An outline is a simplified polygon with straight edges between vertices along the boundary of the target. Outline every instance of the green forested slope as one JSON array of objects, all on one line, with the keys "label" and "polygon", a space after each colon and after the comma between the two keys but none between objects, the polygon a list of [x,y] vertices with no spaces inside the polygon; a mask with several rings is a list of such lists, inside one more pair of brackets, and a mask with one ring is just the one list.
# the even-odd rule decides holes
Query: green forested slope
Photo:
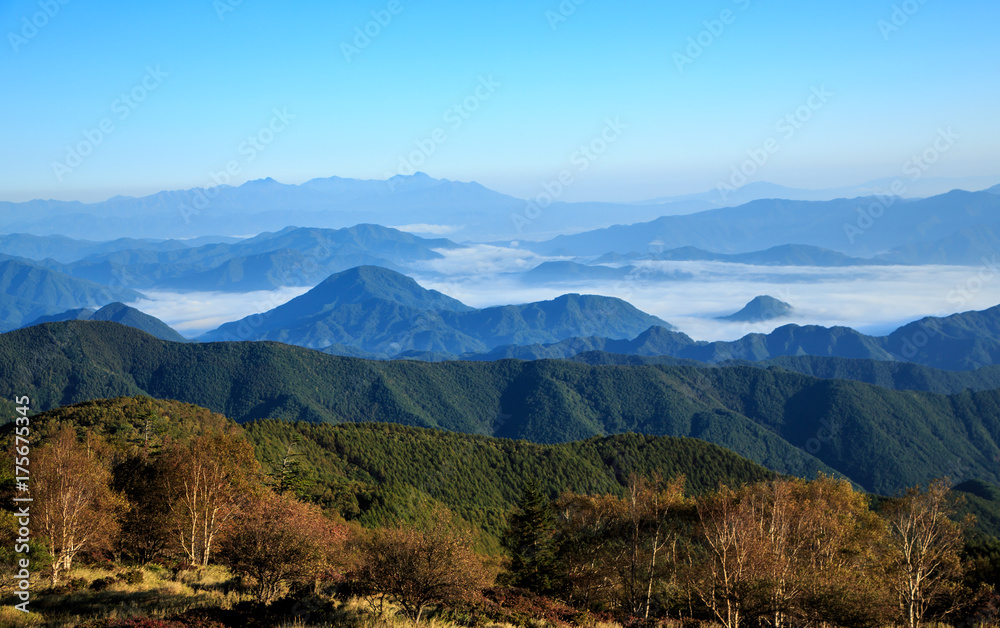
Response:
[{"label": "green forested slope", "polygon": [[5,399],[28,393],[36,411],[94,398],[141,394],[198,404],[243,422],[267,418],[337,423],[377,421],[550,443],[564,442],[623,432],[695,437],[718,444],[778,472],[809,476],[834,469],[869,490],[887,493],[962,469],[966,477],[998,482],[996,456],[1000,456],[1000,391],[965,392],[949,396],[910,391],[893,391],[858,382],[815,378],[785,371],[742,366],[706,369],[666,365],[594,366],[566,361],[522,361],[424,363],[407,361],[378,362],[332,356],[301,348],[273,343],[170,344],[117,324],[74,321],[36,326],[0,336],[0,388]]},{"label": "green forested slope", "polygon": [[[657,472],[667,479],[684,474],[688,491],[695,494],[724,484],[735,485],[770,478],[773,473],[727,450],[695,439],[626,434],[556,445],[547,445],[389,424],[367,423],[338,425],[297,423],[270,420],[247,424],[244,434],[252,442],[265,471],[273,473],[285,456],[299,464],[300,477],[309,481],[304,493],[324,506],[367,525],[382,525],[418,517],[429,501],[439,501],[490,534],[499,535],[507,513],[520,497],[526,478],[535,478],[552,498],[564,492],[621,494],[632,473],[647,476]],[[145,446],[154,451],[167,439],[183,441],[208,429],[218,429],[232,424],[226,417],[191,404],[140,397],[121,397],[65,406],[35,416],[36,441],[63,426],[72,425],[93,435],[104,436],[116,448],[124,452]]]},{"label": "green forested slope", "polygon": [[[1000,388],[1000,366],[987,366],[967,371],[946,371],[908,362],[895,362],[867,359],[859,359],[804,355],[800,356],[783,356],[755,362],[737,360],[722,362],[717,366],[753,366],[763,368],[777,367],[790,371],[823,379],[848,379],[897,390],[913,390],[949,394],[961,392],[967,389],[978,391]],[[684,365],[706,367],[713,366],[706,363],[667,356],[643,356],[611,353],[597,350],[583,352],[571,357],[572,361],[594,365]]]},{"label": "green forested slope", "polygon": [[247,432],[263,462],[280,460],[293,442],[293,451],[301,452],[304,470],[317,482],[310,491],[322,504],[337,508],[346,517],[356,517],[368,525],[381,525],[398,518],[412,518],[424,499],[439,500],[471,522],[494,534],[500,533],[507,511],[518,501],[526,478],[535,478],[552,498],[563,492],[621,494],[631,474],[648,475],[656,472],[667,478],[685,475],[690,492],[700,492],[717,487],[719,483],[734,484],[770,477],[770,471],[719,447],[694,439],[625,434],[556,445],[548,445],[386,424],[314,424],[265,421],[248,424]]}]

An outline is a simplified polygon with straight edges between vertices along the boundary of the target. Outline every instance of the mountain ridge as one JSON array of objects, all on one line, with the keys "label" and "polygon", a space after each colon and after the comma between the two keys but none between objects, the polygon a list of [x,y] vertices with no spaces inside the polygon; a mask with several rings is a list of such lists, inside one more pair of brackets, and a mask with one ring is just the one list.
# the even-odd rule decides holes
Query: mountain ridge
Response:
[{"label": "mountain ridge", "polygon": [[364,266],[336,273],[308,292],[272,310],[227,323],[199,337],[200,341],[235,340],[272,340],[319,349],[336,345],[391,357],[407,351],[435,352],[454,355],[485,351],[500,344],[558,340],[579,333],[598,332],[616,337],[629,337],[653,325],[669,325],[665,321],[642,312],[630,304],[617,298],[591,295],[568,294],[549,301],[475,309],[436,291],[423,289],[414,279],[388,269]]},{"label": "mountain ridge", "polygon": [[0,331],[8,331],[43,316],[51,315],[75,308],[97,308],[114,301],[135,301],[144,297],[141,293],[125,288],[115,288],[78,278],[37,265],[20,262],[13,259],[2,259],[0,263]]},{"label": "mountain ridge", "polygon": [[[961,458],[970,477],[997,483],[996,456],[1000,456],[1000,390],[943,395],[911,391],[895,391],[848,380],[815,378],[786,371],[743,366],[703,369],[683,365],[594,366],[563,360],[427,363],[407,361],[374,361],[331,356],[310,349],[267,342],[178,343],[161,341],[140,331],[111,322],[72,321],[45,324],[0,335],[0,385],[6,410],[13,395],[30,395],[37,411],[90,399],[140,394],[194,403],[243,422],[267,418],[331,423],[378,421],[548,443],[565,442],[621,432],[694,437],[718,444],[778,472],[810,477],[819,471],[841,473],[868,490],[889,493],[951,473],[955,458]],[[33,355],[30,366],[12,356]]]}]

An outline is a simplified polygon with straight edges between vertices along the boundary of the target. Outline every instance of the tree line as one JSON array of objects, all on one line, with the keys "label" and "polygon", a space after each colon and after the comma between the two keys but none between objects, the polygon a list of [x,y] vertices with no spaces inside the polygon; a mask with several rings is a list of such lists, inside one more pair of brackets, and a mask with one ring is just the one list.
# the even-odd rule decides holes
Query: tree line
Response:
[{"label": "tree line", "polygon": [[511,559],[505,578],[514,585],[562,598],[578,608],[612,611],[619,616],[649,619],[662,617],[708,619],[729,628],[754,625],[775,626],[832,625],[837,626],[920,625],[929,618],[943,619],[969,609],[986,592],[965,586],[961,558],[970,518],[955,520],[955,506],[946,483],[939,480],[872,509],[868,495],[855,491],[849,482],[821,476],[812,481],[784,478],[718,489],[693,498],[685,495],[683,478],[653,478],[633,477],[624,496],[565,494],[551,501],[529,483],[519,509],[512,514],[504,540]]},{"label": "tree line", "polygon": [[43,566],[48,585],[57,588],[80,559],[137,565],[159,563],[183,570],[226,564],[259,603],[269,604],[290,588],[333,584],[346,595],[364,596],[379,613],[391,602],[418,621],[429,613],[477,605],[485,588],[506,587],[561,601],[573,608],[626,621],[702,619],[726,626],[867,626],[902,624],[913,627],[965,613],[992,592],[968,585],[962,553],[970,519],[959,520],[947,484],[940,481],[877,504],[846,481],[822,476],[814,480],[775,478],[689,495],[683,477],[632,476],[623,494],[545,494],[536,482],[527,482],[518,505],[502,524],[503,557],[476,554],[472,526],[440,504],[428,499],[419,521],[365,529],[306,501],[308,489],[294,441],[263,466],[240,428],[231,424],[209,424],[186,439],[157,435],[157,412],[148,408],[140,419],[144,428],[127,442],[69,425],[53,429],[36,449],[31,463],[35,502],[33,564]]}]

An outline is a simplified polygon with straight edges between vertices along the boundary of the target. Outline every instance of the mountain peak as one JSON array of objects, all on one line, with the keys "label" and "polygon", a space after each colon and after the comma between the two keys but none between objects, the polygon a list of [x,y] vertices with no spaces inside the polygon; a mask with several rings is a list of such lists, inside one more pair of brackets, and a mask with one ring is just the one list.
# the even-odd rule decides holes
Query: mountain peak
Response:
[{"label": "mountain peak", "polygon": [[271,177],[266,177],[264,178],[250,180],[243,184],[243,186],[250,186],[273,185],[279,185],[281,184]]},{"label": "mountain peak", "polygon": [[719,317],[719,320],[724,320],[742,322],[759,322],[788,317],[794,312],[794,308],[789,304],[768,295],[760,295],[751,300],[743,309],[729,316]]},{"label": "mountain peak", "polygon": [[188,342],[185,338],[162,321],[137,309],[119,302],[113,302],[102,307],[92,314],[88,320],[95,321],[107,321],[114,322],[135,328],[150,334],[160,339],[175,342]]},{"label": "mountain peak", "polygon": [[279,309],[288,309],[282,314],[293,314],[297,316],[314,314],[341,306],[353,304],[360,304],[373,300],[380,300],[420,310],[466,311],[471,309],[459,301],[434,290],[423,288],[412,278],[395,271],[379,266],[363,265],[332,274],[307,293],[290,301]]}]

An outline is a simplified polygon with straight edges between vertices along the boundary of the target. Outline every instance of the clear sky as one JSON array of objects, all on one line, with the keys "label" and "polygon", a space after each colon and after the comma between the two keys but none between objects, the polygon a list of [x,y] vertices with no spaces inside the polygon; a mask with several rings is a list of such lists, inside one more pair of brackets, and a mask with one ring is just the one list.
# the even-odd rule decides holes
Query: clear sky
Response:
[{"label": "clear sky", "polygon": [[[994,0],[688,1],[514,0],[479,2],[391,0],[266,2],[262,0],[175,0],[167,2],[15,0],[0,3],[0,146],[0,201],[39,198],[97,200],[115,195],[212,185],[211,174],[235,162],[234,182],[270,176],[289,184],[326,176],[384,178],[414,165],[435,177],[470,180],[519,196],[533,195],[564,168],[578,175],[561,200],[631,200],[706,190],[731,177],[733,167],[771,147],[751,179],[814,188],[856,184],[873,178],[901,176],[908,158],[933,147],[939,129],[950,129],[958,137],[927,171],[927,176],[1000,175],[1000,38],[997,33],[1000,4]],[[794,128],[777,120],[799,112]],[[579,148],[594,144],[589,157]]]}]

